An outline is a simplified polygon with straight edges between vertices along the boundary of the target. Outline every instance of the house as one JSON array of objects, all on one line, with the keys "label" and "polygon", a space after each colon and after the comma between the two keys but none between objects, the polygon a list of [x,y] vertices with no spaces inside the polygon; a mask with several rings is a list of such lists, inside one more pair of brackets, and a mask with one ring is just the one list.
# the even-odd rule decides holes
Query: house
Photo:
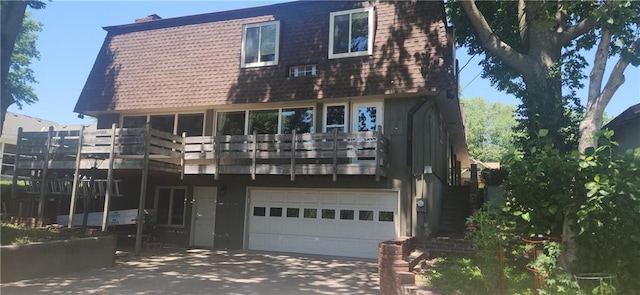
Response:
[{"label": "house", "polygon": [[394,237],[423,235],[437,232],[441,200],[447,186],[460,185],[460,171],[469,164],[459,101],[452,31],[447,28],[443,3],[434,1],[361,2],[347,1],[303,1],[166,19],[154,14],[130,24],[105,27],[107,35],[75,107],[75,112],[97,118],[98,133],[83,133],[76,162],[64,162],[60,156],[46,169],[75,169],[81,174],[91,167],[98,168],[99,178],[119,180],[122,197],[111,199],[110,210],[147,207],[158,225],[157,237],[166,243],[233,249],[250,249],[360,257],[377,257],[377,243]]},{"label": "house", "polygon": [[628,108],[604,126],[603,129],[609,129],[614,131],[613,140],[618,142],[619,146],[614,148],[618,155],[623,155],[628,150],[640,147],[640,104],[636,104]]}]

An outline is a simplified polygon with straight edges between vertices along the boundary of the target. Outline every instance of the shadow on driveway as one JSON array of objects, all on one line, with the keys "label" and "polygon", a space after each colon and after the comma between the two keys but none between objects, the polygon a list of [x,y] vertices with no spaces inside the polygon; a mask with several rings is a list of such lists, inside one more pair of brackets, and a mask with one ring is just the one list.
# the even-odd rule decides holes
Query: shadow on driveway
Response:
[{"label": "shadow on driveway", "polygon": [[139,258],[119,258],[114,267],[89,271],[63,276],[21,281],[2,284],[1,293],[6,294],[203,294],[241,294],[245,295],[262,294],[379,294],[379,286],[376,261],[350,258],[305,255],[250,251],[231,251],[200,249],[163,249],[154,250]]}]

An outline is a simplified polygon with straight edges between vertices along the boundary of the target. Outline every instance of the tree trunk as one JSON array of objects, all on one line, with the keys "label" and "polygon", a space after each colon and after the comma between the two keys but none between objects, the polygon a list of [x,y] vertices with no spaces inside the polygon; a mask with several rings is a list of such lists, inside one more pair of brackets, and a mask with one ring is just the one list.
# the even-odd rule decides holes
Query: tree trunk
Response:
[{"label": "tree trunk", "polygon": [[8,86],[8,75],[9,71],[16,38],[22,26],[22,24],[27,5],[27,1],[1,1],[1,39],[0,44],[1,48],[0,55],[1,70],[0,74],[2,91],[1,91],[0,114],[0,135],[2,135],[2,130],[4,125],[4,121],[8,107],[15,102],[11,90]]}]

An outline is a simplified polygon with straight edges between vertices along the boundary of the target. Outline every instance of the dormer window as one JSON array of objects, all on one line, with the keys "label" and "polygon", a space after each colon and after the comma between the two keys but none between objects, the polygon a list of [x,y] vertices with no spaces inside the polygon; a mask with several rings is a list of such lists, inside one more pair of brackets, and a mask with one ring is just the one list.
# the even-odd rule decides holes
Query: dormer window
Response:
[{"label": "dormer window", "polygon": [[279,34],[280,21],[273,21],[264,23],[252,24],[243,25],[242,53],[241,60],[241,67],[247,67],[278,65]]},{"label": "dormer window", "polygon": [[362,8],[345,11],[330,13],[329,58],[337,58],[368,55],[372,55],[373,49],[374,15],[374,10],[371,6],[367,8]]}]

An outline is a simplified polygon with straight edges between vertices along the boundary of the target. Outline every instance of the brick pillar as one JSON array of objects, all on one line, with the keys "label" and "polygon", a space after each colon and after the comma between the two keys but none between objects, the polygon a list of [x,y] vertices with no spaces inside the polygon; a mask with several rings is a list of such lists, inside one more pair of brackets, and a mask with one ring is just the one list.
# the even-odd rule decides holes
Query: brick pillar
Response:
[{"label": "brick pillar", "polygon": [[378,264],[380,284],[380,295],[400,295],[400,287],[405,284],[411,284],[415,283],[415,277],[409,268],[409,262],[404,259],[406,257],[411,253],[412,247],[411,238],[407,237],[402,237],[397,239],[381,242],[378,247]]}]

